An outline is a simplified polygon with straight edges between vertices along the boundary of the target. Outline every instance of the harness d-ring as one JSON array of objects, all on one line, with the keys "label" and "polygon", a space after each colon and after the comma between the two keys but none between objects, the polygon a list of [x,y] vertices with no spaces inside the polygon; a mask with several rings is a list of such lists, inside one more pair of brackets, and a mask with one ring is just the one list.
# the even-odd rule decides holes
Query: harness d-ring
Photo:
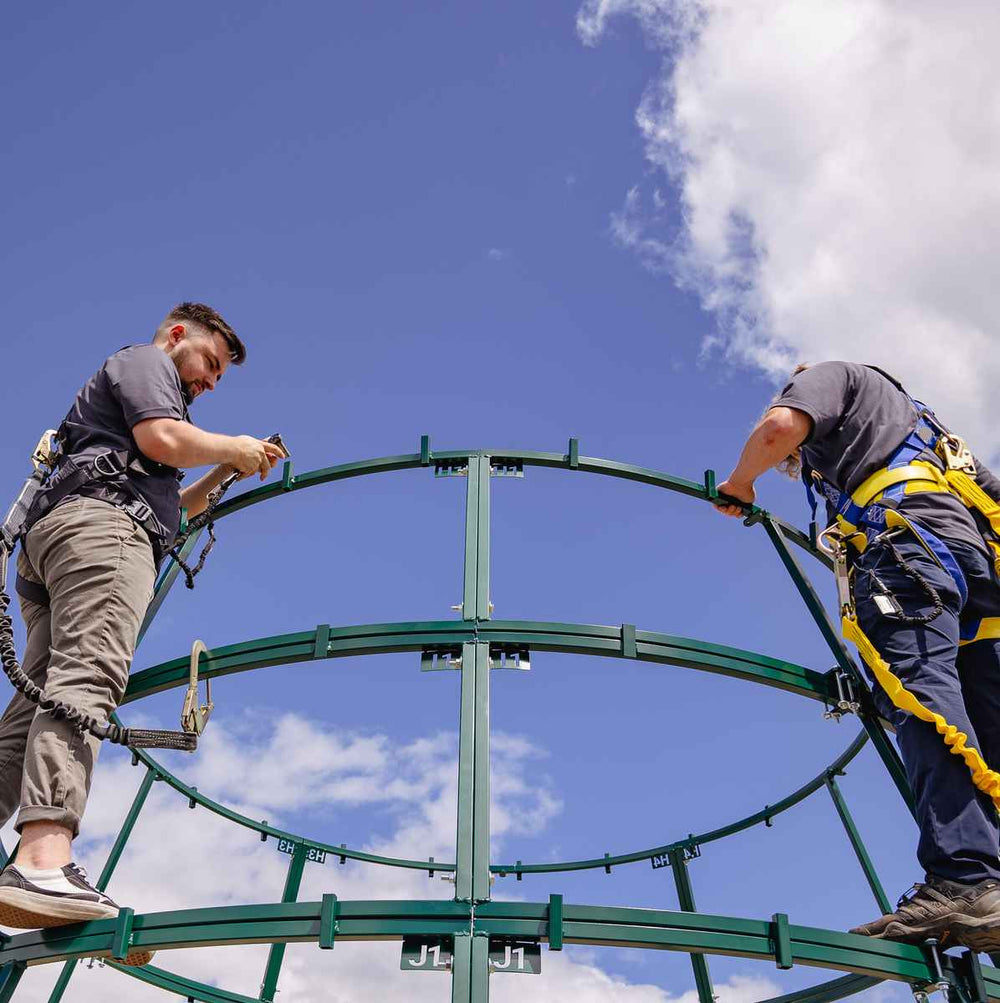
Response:
[{"label": "harness d-ring", "polygon": [[184,731],[190,734],[201,735],[206,727],[214,708],[211,693],[211,679],[206,677],[206,705],[199,706],[198,691],[199,661],[201,654],[210,654],[209,650],[202,640],[196,639],[193,643],[191,651],[189,684],[185,696],[181,716],[181,724]]}]

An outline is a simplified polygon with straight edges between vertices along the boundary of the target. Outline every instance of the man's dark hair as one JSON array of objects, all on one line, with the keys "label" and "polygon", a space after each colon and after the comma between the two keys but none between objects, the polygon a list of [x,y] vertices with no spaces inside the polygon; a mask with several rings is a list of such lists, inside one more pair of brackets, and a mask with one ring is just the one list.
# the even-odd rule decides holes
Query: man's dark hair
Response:
[{"label": "man's dark hair", "polygon": [[198,325],[208,331],[220,334],[224,339],[230,354],[230,361],[235,365],[242,365],[246,357],[246,348],[232,328],[215,309],[203,303],[191,302],[182,302],[173,308],[160,326],[161,330],[172,322],[185,321]]}]

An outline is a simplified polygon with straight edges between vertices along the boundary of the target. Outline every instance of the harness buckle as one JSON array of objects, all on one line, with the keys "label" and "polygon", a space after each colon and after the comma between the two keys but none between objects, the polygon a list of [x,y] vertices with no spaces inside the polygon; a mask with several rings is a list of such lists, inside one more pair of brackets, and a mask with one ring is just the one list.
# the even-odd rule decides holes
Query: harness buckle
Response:
[{"label": "harness buckle", "polygon": [[111,479],[119,476],[124,473],[124,468],[117,467],[117,459],[115,453],[111,451],[107,451],[96,456],[92,463],[92,467],[97,477],[103,480]]},{"label": "harness buckle", "polygon": [[214,709],[211,693],[211,680],[206,677],[206,704],[199,706],[198,680],[200,655],[210,651],[200,639],[196,639],[192,646],[190,660],[190,671],[189,684],[185,696],[181,714],[181,726],[186,733],[201,736]]}]

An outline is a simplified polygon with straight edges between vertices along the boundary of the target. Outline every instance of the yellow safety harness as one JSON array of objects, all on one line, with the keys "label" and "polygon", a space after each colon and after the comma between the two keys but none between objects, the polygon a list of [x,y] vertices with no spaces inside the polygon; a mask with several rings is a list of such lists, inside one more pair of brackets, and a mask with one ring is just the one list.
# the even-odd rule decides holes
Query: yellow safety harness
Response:
[{"label": "yellow safety harness", "polygon": [[[894,706],[934,725],[950,752],[961,757],[970,771],[974,785],[989,796],[1000,812],[1000,773],[989,768],[978,750],[967,745],[968,736],[928,707],[906,688],[861,628],[856,614],[847,562],[848,544],[860,552],[867,546],[866,517],[875,505],[887,529],[906,527],[943,568],[954,561],[942,543],[894,509],[878,505],[888,491],[901,485],[905,495],[921,492],[950,493],[983,518],[989,529],[982,534],[993,556],[995,567],[1000,574],[1000,506],[975,482],[976,466],[971,452],[963,440],[944,429],[929,412],[916,405],[923,421],[936,427],[939,433],[934,444],[925,442],[923,448],[933,450],[942,460],[944,471],[926,460],[914,459],[883,468],[869,476],[850,496],[842,495],[835,522],[817,538],[820,546],[834,558],[844,637],[853,643]],[[974,635],[960,640],[961,645],[984,639],[1000,637],[1000,617],[982,619]]]}]

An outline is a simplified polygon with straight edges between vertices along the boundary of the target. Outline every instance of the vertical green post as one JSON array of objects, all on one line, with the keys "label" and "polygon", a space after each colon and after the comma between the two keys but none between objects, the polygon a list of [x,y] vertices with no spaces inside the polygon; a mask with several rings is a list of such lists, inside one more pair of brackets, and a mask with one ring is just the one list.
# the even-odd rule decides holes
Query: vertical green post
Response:
[{"label": "vertical green post", "polygon": [[[259,999],[268,1003],[273,1003],[285,951],[287,945],[283,943],[273,943],[270,949]],[[306,846],[300,843],[295,846],[289,865],[281,901],[287,903],[296,901],[300,886],[306,860]]]},{"label": "vertical green post", "polygon": [[489,850],[490,770],[489,745],[489,647],[486,642],[463,644],[462,655],[461,710],[459,760],[458,816],[455,899],[459,901],[487,901],[490,897]]},{"label": "vertical green post", "polygon": [[[23,961],[3,966],[0,972],[0,1003],[9,1003],[24,973],[26,966]],[[68,964],[75,964],[74,961]]]},{"label": "vertical green post", "polygon": [[475,673],[476,677],[475,708],[474,804],[473,823],[472,898],[476,903],[490,900],[490,873],[489,869],[490,847],[490,724],[489,720],[490,674],[489,644],[478,642],[475,646]]},{"label": "vertical green post", "polygon": [[490,568],[489,539],[490,460],[488,456],[472,455],[468,459],[464,584],[462,613],[464,620],[489,619],[489,572]]},{"label": "vertical green post", "polygon": [[452,1003],[488,1003],[489,995],[489,942],[487,936],[463,934],[454,938],[452,970]]},{"label": "vertical green post", "polygon": [[[488,642],[472,641],[462,646],[457,839],[456,846],[455,901],[474,903],[490,899],[489,853],[490,849],[490,733],[489,729],[490,665]],[[490,457],[483,455],[469,456],[466,513],[463,619],[476,622],[489,619],[490,519]],[[454,937],[452,999],[456,1003],[487,1003],[489,970],[488,937],[477,936],[473,922],[468,933]]]},{"label": "vertical green post", "polygon": [[[683,912],[697,912],[692,886],[683,848],[675,848],[668,851],[680,907]],[[690,957],[700,1003],[714,1003],[714,993],[707,961],[703,954],[691,953]]]},{"label": "vertical green post", "polygon": [[[156,772],[148,767],[146,772],[95,886],[99,891],[105,891],[119,862],[127,842],[132,832],[154,782],[156,778]],[[77,961],[68,961],[64,965],[49,997],[48,1003],[59,1003],[62,999],[76,966]],[[0,1003],[5,998],[0,994]]]},{"label": "vertical green post", "polygon": [[864,874],[878,905],[886,914],[893,911],[879,878],[844,798],[832,773],[827,773],[826,785]]},{"label": "vertical green post", "polygon": [[[787,542],[771,518],[765,514],[762,520],[768,535],[799,593],[842,671],[849,677],[861,696],[869,694],[867,685],[851,658],[844,642],[830,620],[826,610],[807,577],[801,569]],[[915,803],[902,763],[897,752],[876,717],[862,709],[861,720],[864,727],[911,814],[915,814]]]}]

